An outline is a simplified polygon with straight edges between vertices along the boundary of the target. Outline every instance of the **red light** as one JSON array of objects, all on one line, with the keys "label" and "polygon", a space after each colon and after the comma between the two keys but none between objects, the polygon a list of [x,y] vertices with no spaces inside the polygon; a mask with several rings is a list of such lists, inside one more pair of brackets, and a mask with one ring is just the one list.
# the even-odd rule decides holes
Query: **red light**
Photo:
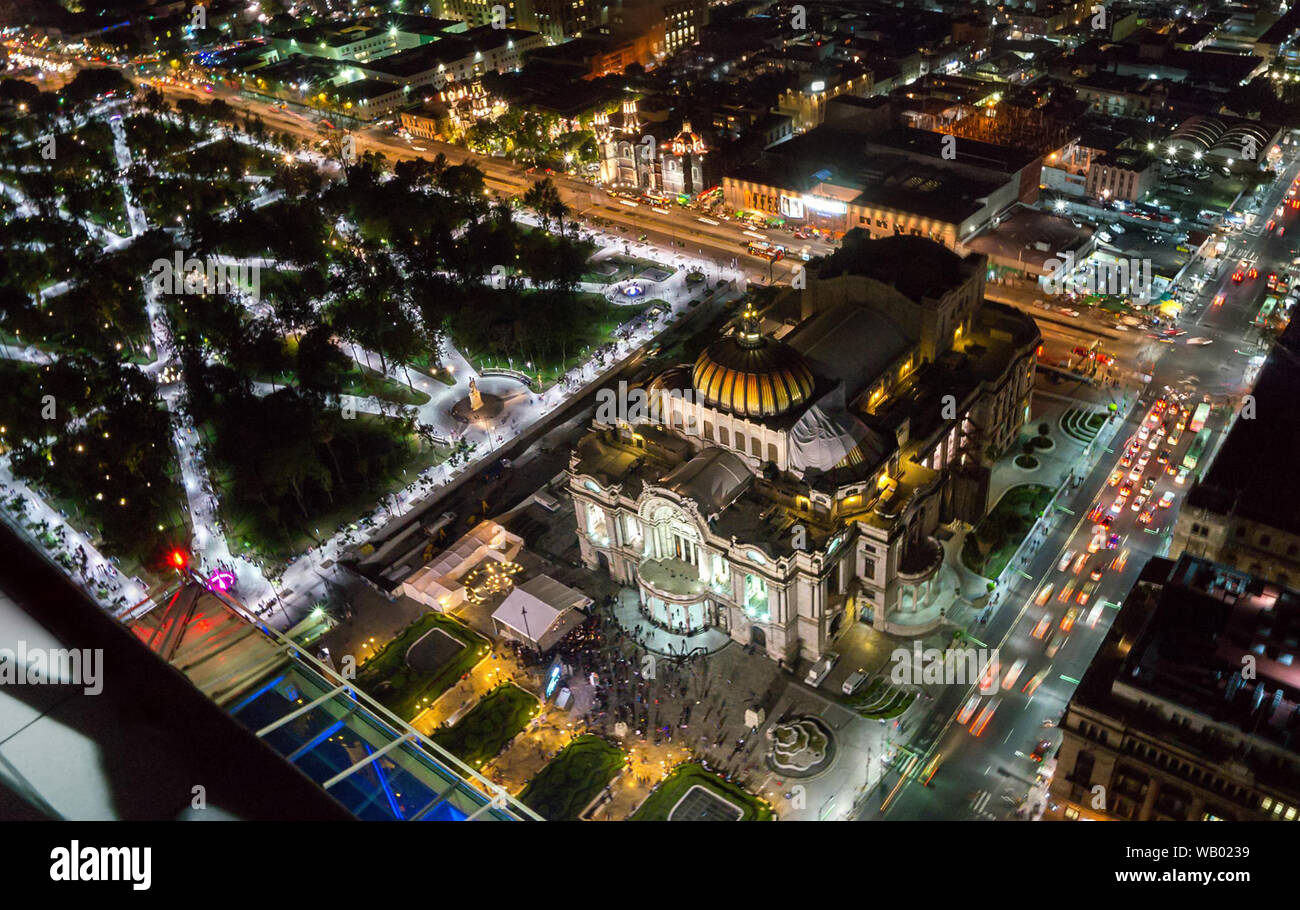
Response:
[{"label": "red light", "polygon": [[185,568],[187,563],[187,558],[185,552],[178,550],[173,550],[170,556],[170,560],[172,565],[179,570]]}]

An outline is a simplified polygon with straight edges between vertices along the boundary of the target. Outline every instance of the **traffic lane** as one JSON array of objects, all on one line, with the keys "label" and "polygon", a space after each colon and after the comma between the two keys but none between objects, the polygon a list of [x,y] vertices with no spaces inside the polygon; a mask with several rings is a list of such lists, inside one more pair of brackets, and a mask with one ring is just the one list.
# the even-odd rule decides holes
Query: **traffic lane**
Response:
[{"label": "traffic lane", "polygon": [[[999,609],[991,622],[989,640],[996,640],[1001,629],[1000,654],[1008,654],[1003,664],[1023,657],[1027,662],[1020,679],[1026,679],[1041,652],[1028,642],[1037,640],[1039,648],[1046,649],[1046,640],[1032,639],[1032,626],[1023,627],[1039,583],[1055,570],[1065,552],[1087,542],[1091,534],[1080,534],[1087,517],[1085,512],[1069,525],[1057,526],[1031,558],[1029,565],[1030,585],[1018,573],[1013,584],[1003,594],[1008,605],[1023,597],[1021,609],[1015,614]],[[958,710],[979,688],[975,683],[967,687],[947,686],[935,705],[935,711],[949,711],[947,724],[937,738],[937,746],[924,743],[926,761],[947,749],[943,765],[985,767],[993,754],[986,742],[992,742],[1015,728],[1015,721],[1005,721],[1005,717],[1020,714],[1031,701],[1021,693],[1005,693],[1010,702],[999,705],[980,738],[970,735],[967,726],[955,723]],[[968,806],[952,804],[954,790],[913,787],[911,779],[904,784],[884,815],[896,818],[965,818]],[[1091,502],[1119,460],[1103,457],[1081,483],[1068,507],[1078,514],[1079,505]],[[1121,441],[1136,431],[1147,411],[1134,408],[1115,437]],[[969,769],[956,775],[964,787],[985,777]],[[1089,648],[1079,648],[1089,659],[1102,637],[1095,630],[1088,630],[1097,636]],[[1130,561],[1124,572],[1137,572],[1139,567]],[[1062,536],[1060,527],[1071,528]],[[987,707],[987,698],[980,704]]]},{"label": "traffic lane", "polygon": [[[1177,507],[1157,511],[1167,512],[1157,534],[1146,534],[1147,528],[1136,521],[1127,503],[1114,525],[1130,552],[1124,570],[1104,573],[1090,599],[1090,606],[1097,601],[1120,603],[1147,559],[1163,552],[1164,533],[1176,518]],[[1087,628],[1087,633],[1076,634],[1078,621],[1055,656],[1051,673],[1039,688],[1043,693],[1039,705],[1050,702],[1063,708],[1076,685],[1060,676],[1081,679],[1113,619],[1113,609],[1104,606],[1095,629]],[[985,778],[987,772],[978,774],[968,769],[948,776],[956,778],[956,788],[940,805],[929,788],[903,787],[888,812],[894,817],[967,817],[970,807],[954,806],[955,792]],[[952,758],[959,769],[965,765],[988,767],[992,750],[987,746],[971,745],[959,735],[955,723],[950,723],[940,738],[937,751],[947,748],[953,755],[945,756],[944,765]],[[1135,436],[1150,410],[1149,406],[1131,411],[1125,426],[1116,436],[1114,458],[1100,460],[1107,477],[1120,465],[1129,436]],[[1001,705],[984,732],[1007,730],[1006,739],[1018,734],[1022,739],[1033,727],[1023,719],[1027,709],[1014,710],[1014,700],[1006,715],[1011,720],[999,720],[1005,710]],[[1168,473],[1153,454],[1151,463],[1162,469],[1152,492],[1158,497],[1171,488],[1176,494],[1175,507],[1181,502],[1181,492]],[[1071,533],[1061,551],[1062,556],[1071,549],[1086,549],[1092,531],[1080,522]],[[1024,655],[1027,665],[1022,673],[1029,672],[1030,649],[1023,646],[1023,631],[1005,636],[1004,641],[1011,645],[1010,656]],[[1171,461],[1181,462],[1192,436],[1184,429],[1179,445],[1172,448]],[[1093,502],[1105,501],[1110,486],[1104,482],[1093,488],[1098,492]],[[1043,566],[1045,555],[1032,562],[1036,571]],[[1050,571],[1029,573],[1045,580]],[[1026,622],[1023,608],[1015,623]],[[1052,568],[1059,573],[1060,555]],[[1149,468],[1139,476],[1139,482],[1148,476]],[[1170,448],[1164,442],[1153,451]],[[1193,396],[1187,404],[1193,404],[1198,396]]]},{"label": "traffic lane", "polygon": [[[606,194],[604,189],[564,174],[530,175],[524,169],[499,159],[476,155],[467,149],[433,140],[419,139],[420,149],[415,148],[416,140],[403,140],[393,136],[377,136],[354,132],[358,152],[377,151],[396,158],[433,160],[440,153],[452,164],[473,163],[483,171],[486,183],[512,194],[523,193],[541,176],[550,176],[569,206],[576,211],[586,211],[597,205],[602,207],[600,217],[644,230],[656,227],[671,235],[675,229],[697,241],[711,238],[715,243],[701,243],[724,252],[747,245],[747,239],[762,239],[788,247],[797,242],[773,232],[762,232],[728,223],[709,225],[699,220],[700,214],[686,211],[663,217],[674,221],[659,221],[647,213],[616,205],[617,199]],[[253,100],[223,87],[208,93],[188,86],[165,84],[159,86],[164,91],[182,95],[217,96],[230,103],[257,114],[269,123],[310,140],[320,139],[319,126],[282,110],[272,104]],[[825,255],[833,249],[832,245],[810,240],[798,242],[800,247],[809,246],[813,255]],[[589,197],[586,209],[581,206],[583,196]],[[596,200],[597,193],[606,198]]]},{"label": "traffic lane", "polygon": [[[1102,547],[1094,554],[1087,553],[1096,528],[1085,520],[1078,527],[1052,572],[1043,581],[1038,592],[1046,594],[1043,605],[1027,610],[999,652],[1003,677],[1020,661],[1024,663],[1011,686],[996,693],[1001,703],[978,737],[974,736],[975,723],[989,699],[982,700],[966,728],[971,741],[955,736],[948,741],[950,750],[974,753],[964,757],[973,767],[997,768],[1003,779],[1022,771],[1026,791],[1038,766],[1029,756],[1043,732],[1043,719],[1057,720],[1073,690],[1073,681],[1081,678],[1108,629],[1115,612],[1106,602],[1119,603],[1147,560],[1158,548],[1155,536],[1145,534],[1128,502],[1107,533],[1120,533],[1122,540],[1113,550]],[[1095,588],[1083,605],[1078,602],[1079,592],[1096,567],[1102,570]],[[1132,548],[1123,570],[1109,569],[1124,547]],[[1063,637],[1055,654],[1048,656],[1047,650],[1055,634]],[[1046,675],[1032,693],[1023,692],[1039,672]],[[1153,493],[1160,494],[1165,485],[1158,480]],[[987,783],[993,780],[986,769],[980,777]],[[1070,563],[1064,571],[1059,568],[1062,562]],[[1075,611],[1066,628],[1069,611]],[[1094,624],[1087,623],[1096,610]],[[964,785],[977,781],[973,775]],[[1098,500],[1107,501],[1106,492]],[[1140,532],[1145,539],[1134,538]]]}]

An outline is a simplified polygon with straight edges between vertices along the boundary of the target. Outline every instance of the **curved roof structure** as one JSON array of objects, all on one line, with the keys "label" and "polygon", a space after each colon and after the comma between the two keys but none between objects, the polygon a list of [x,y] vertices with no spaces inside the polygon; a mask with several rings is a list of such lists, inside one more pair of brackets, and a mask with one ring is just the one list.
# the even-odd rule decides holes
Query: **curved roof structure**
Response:
[{"label": "curved roof structure", "polygon": [[1228,157],[1235,157],[1247,160],[1253,160],[1261,156],[1270,138],[1270,134],[1265,129],[1254,123],[1240,123],[1228,130],[1214,143],[1212,150]]},{"label": "curved roof structure", "polygon": [[758,332],[756,312],[748,309],[742,317],[742,330],[734,336],[721,339],[708,346],[697,359],[692,370],[692,385],[705,403],[737,415],[756,417],[779,415],[809,400],[815,384],[813,373],[802,355],[790,347]]},{"label": "curved roof structure", "polygon": [[661,485],[682,497],[694,500],[704,514],[713,515],[720,513],[740,496],[752,481],[753,476],[743,459],[728,450],[720,448],[708,448],[675,469],[662,479]]},{"label": "curved roof structure", "polygon": [[800,473],[810,470],[825,472],[866,463],[873,467],[885,459],[890,449],[889,440],[870,428],[845,408],[842,387],[837,385],[836,389],[807,410],[789,432],[790,444],[789,464],[791,469]]},{"label": "curved roof structure", "polygon": [[1207,151],[1219,141],[1227,129],[1223,121],[1213,117],[1203,116],[1193,116],[1184,121],[1168,138],[1167,144],[1172,147],[1185,147],[1193,151]]}]

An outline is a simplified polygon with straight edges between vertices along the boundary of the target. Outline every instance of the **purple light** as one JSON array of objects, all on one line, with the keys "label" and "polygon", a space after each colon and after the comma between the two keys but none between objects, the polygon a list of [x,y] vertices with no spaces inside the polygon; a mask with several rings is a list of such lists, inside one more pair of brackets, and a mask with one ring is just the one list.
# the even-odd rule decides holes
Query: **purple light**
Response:
[{"label": "purple light", "polygon": [[230,591],[234,586],[236,582],[236,578],[234,574],[225,570],[219,570],[211,575],[207,581],[208,589],[224,592]]}]

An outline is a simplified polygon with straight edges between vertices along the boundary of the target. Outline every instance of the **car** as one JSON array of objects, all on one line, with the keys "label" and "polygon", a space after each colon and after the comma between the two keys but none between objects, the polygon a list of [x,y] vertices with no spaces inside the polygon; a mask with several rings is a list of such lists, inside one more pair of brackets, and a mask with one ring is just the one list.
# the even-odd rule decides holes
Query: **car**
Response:
[{"label": "car", "polygon": [[1121,513],[1123,509],[1125,501],[1126,501],[1124,496],[1119,496],[1111,505],[1109,509],[1110,514],[1117,515]]},{"label": "car", "polygon": [[1049,600],[1054,589],[1054,583],[1048,583],[1041,589],[1035,599],[1035,605],[1042,606]]},{"label": "car", "polygon": [[922,786],[929,786],[941,763],[943,757],[941,753],[937,753],[924,768],[918,778]]},{"label": "car", "polygon": [[1156,481],[1155,478],[1149,478],[1143,483],[1141,491],[1143,495],[1150,496],[1156,485]]},{"label": "car", "polygon": [[1181,439],[1181,430],[1176,429],[1166,440],[1167,444],[1171,447],[1169,451],[1170,456],[1172,456],[1172,448],[1178,446]]},{"label": "car", "polygon": [[980,695],[976,694],[971,696],[959,711],[956,717],[956,723],[964,725],[970,719],[979,703],[981,699]]},{"label": "car", "polygon": [[1107,549],[1116,549],[1120,541],[1120,535],[1117,533],[1112,533],[1107,541]]},{"label": "car", "polygon": [[1076,598],[1076,602],[1081,606],[1086,606],[1097,587],[1097,582],[1088,582],[1083,587]]},{"label": "car", "polygon": [[1108,481],[1108,485],[1112,487],[1118,485],[1124,476],[1124,471],[1117,469],[1110,474]]},{"label": "car", "polygon": [[1010,690],[1021,674],[1026,664],[1024,657],[1016,660],[1008,670],[1000,686],[1005,690]]},{"label": "car", "polygon": [[1146,507],[1139,516],[1138,521],[1143,524],[1151,524],[1153,520],[1157,506],[1154,503]]},{"label": "car", "polygon": [[1133,491],[1135,482],[1131,479],[1124,482],[1124,483],[1119,490],[1119,496],[1126,499]]},{"label": "car", "polygon": [[1258,275],[1258,271],[1256,267],[1251,267],[1248,272],[1248,277],[1252,280],[1257,279]]},{"label": "car", "polygon": [[1098,602],[1093,606],[1085,620],[1086,625],[1091,629],[1095,629],[1097,623],[1105,607],[1104,602]]},{"label": "car", "polygon": [[1046,678],[1051,667],[1038,671],[1022,688],[1022,693],[1031,696]]},{"label": "car", "polygon": [[1138,458],[1137,466],[1144,469],[1150,461],[1152,455],[1150,451],[1146,451]]},{"label": "car", "polygon": [[1274,219],[1270,219],[1266,225],[1266,230],[1270,232],[1274,230],[1276,226],[1276,222]]},{"label": "car", "polygon": [[1128,476],[1130,481],[1135,482],[1141,479],[1144,471],[1144,465],[1138,464],[1133,467]]},{"label": "car", "polygon": [[1146,504],[1148,498],[1144,495],[1139,495],[1134,499],[1130,508],[1132,511],[1139,512]]},{"label": "car", "polygon": [[1231,279],[1234,284],[1241,284],[1244,280],[1244,273],[1239,270],[1234,272]]},{"label": "car", "polygon": [[1154,452],[1161,445],[1163,438],[1163,430],[1151,435],[1147,445],[1147,451],[1145,460],[1139,459],[1140,464],[1146,464],[1150,459],[1150,453]]},{"label": "car", "polygon": [[1218,293],[1214,298],[1212,305],[1216,307],[1222,305],[1225,301],[1226,295],[1222,293]]},{"label": "car", "polygon": [[1077,608],[1071,607],[1062,617],[1059,624],[1061,631],[1068,632],[1072,628],[1078,613]]},{"label": "car", "polygon": [[1057,598],[1061,602],[1068,603],[1072,598],[1076,582],[1072,578],[1064,585]]},{"label": "car", "polygon": [[1105,526],[1100,524],[1095,526],[1094,533],[1090,539],[1087,551],[1090,554],[1095,553],[1104,546],[1105,534]]},{"label": "car", "polygon": [[977,737],[981,736],[999,706],[1001,701],[1001,697],[994,697],[988,703],[980,712],[970,727],[970,731]]},{"label": "car", "polygon": [[1176,494],[1172,491],[1166,491],[1162,496],[1158,504],[1160,508],[1169,508],[1175,500]]},{"label": "car", "polygon": [[1064,572],[1068,567],[1075,556],[1076,551],[1072,550],[1068,550],[1062,557],[1057,566],[1058,571]]},{"label": "car", "polygon": [[1110,528],[1115,518],[1115,515],[1108,512],[1102,517],[1101,524],[1106,528]]},{"label": "car", "polygon": [[1088,514],[1088,520],[1094,524],[1100,521],[1105,508],[1101,503],[1097,503]]},{"label": "car", "polygon": [[1187,468],[1180,468],[1173,482],[1178,485],[1185,485],[1189,472]]},{"label": "car", "polygon": [[996,690],[1000,668],[999,663],[995,657],[987,666],[979,681],[979,692],[984,695]]},{"label": "car", "polygon": [[811,667],[805,681],[807,685],[818,688],[840,657],[836,652],[828,651]]},{"label": "car", "polygon": [[1045,651],[1047,658],[1054,658],[1064,643],[1066,636],[1056,632],[1048,642]]},{"label": "car", "polygon": [[1093,581],[1098,581],[1103,577],[1105,570],[1104,564],[1099,564],[1093,568],[1089,574],[1089,578]]},{"label": "car", "polygon": [[1140,441],[1144,442],[1150,437],[1150,428],[1144,424],[1139,430],[1137,436]]},{"label": "car", "polygon": [[1072,568],[1072,573],[1078,575],[1086,564],[1089,556],[1085,553],[1081,553],[1076,559]]},{"label": "car", "polygon": [[842,689],[844,695],[853,695],[861,685],[865,682],[868,677],[867,671],[863,668],[859,668],[848,677],[843,684]]},{"label": "car", "polygon": [[1030,635],[1036,639],[1042,639],[1046,633],[1052,626],[1052,620],[1051,616],[1045,614],[1035,626]]}]

